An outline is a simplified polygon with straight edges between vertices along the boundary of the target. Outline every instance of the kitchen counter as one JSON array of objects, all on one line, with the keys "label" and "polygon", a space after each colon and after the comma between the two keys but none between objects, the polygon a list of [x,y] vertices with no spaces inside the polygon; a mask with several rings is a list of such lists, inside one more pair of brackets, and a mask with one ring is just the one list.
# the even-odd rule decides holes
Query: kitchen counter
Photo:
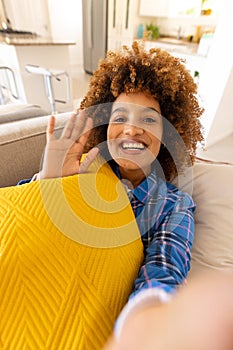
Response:
[{"label": "kitchen counter", "polygon": [[155,47],[159,47],[166,50],[170,52],[175,52],[184,54],[189,55],[198,55],[198,50],[199,44],[186,41],[186,40],[179,39],[172,37],[162,37],[157,39],[151,40],[146,40],[146,47],[149,48]]},{"label": "kitchen counter", "polygon": [[[50,104],[46,92],[44,84],[44,80],[42,75],[31,74],[26,71],[25,66],[29,64],[43,67],[47,69],[66,71],[70,77],[71,76],[70,67],[70,45],[75,45],[75,43],[71,41],[59,41],[43,37],[28,35],[12,35],[0,34],[0,66],[8,66],[14,73],[20,102],[39,105],[45,110],[50,111]],[[61,77],[59,80],[53,79],[53,88],[56,99],[61,100],[67,95],[65,78]],[[72,98],[73,98],[71,88],[71,101],[66,104],[59,103],[59,112],[62,112],[73,109]]]},{"label": "kitchen counter", "polygon": [[49,38],[31,35],[21,35],[5,34],[1,34],[0,32],[0,44],[4,44],[16,46],[35,46],[60,45],[73,45],[77,44],[75,42],[67,41],[60,41],[54,40],[51,38]]}]

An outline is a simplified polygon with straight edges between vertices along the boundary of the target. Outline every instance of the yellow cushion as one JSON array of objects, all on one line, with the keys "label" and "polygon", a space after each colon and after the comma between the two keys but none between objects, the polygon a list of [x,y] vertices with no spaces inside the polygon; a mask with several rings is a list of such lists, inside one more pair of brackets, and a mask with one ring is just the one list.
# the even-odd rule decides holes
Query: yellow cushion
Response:
[{"label": "yellow cushion", "polygon": [[0,234],[1,240],[0,265],[0,318],[1,350],[26,349],[91,349],[101,349],[112,331],[116,319],[120,311],[126,303],[143,258],[143,247],[133,213],[126,194],[120,183],[109,167],[97,160],[89,174],[68,177],[61,179],[43,180],[19,186],[0,189]]}]

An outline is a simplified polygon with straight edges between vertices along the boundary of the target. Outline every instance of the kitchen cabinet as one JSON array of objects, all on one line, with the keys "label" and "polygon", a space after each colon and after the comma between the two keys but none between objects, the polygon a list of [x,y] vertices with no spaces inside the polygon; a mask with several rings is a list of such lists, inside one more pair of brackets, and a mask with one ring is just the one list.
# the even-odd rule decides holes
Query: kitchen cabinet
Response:
[{"label": "kitchen cabinet", "polygon": [[184,0],[140,0],[139,11],[139,16],[160,17],[168,17],[191,16],[196,16],[200,15],[201,11],[202,0],[188,0],[190,1]]},{"label": "kitchen cabinet", "polygon": [[137,32],[137,28],[140,23],[140,19],[138,13],[139,0],[108,0],[108,38],[107,42],[108,50],[117,50],[123,45],[130,45],[135,37]]},{"label": "kitchen cabinet", "polygon": [[201,15],[201,12],[202,0],[188,0],[190,1],[184,0],[174,0],[172,6],[173,6],[172,11],[172,16],[175,17],[184,17],[182,16],[189,17],[197,17]]},{"label": "kitchen cabinet", "polygon": [[5,0],[5,5],[7,13],[8,18],[10,19],[11,25],[13,29],[29,31],[34,32],[42,36],[48,37],[50,34],[50,28],[47,1],[45,0],[22,0],[18,1],[14,0]]},{"label": "kitchen cabinet", "polygon": [[[140,16],[159,17],[169,17],[171,14],[171,0],[140,0],[139,13]],[[176,0],[172,0],[174,1]]]}]

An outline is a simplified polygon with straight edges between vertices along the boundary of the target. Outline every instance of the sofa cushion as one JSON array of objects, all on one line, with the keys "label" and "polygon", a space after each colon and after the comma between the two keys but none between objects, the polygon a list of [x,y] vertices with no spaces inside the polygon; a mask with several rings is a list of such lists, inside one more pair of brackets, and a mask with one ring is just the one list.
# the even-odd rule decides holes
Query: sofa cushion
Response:
[{"label": "sofa cushion", "polygon": [[0,106],[0,124],[12,122],[24,119],[27,119],[36,117],[40,116],[44,116],[48,114],[48,112],[37,105],[27,104],[12,104],[8,105],[4,105]]},{"label": "sofa cushion", "polygon": [[233,271],[233,165],[228,165],[209,163],[197,162],[193,168],[193,182],[191,182],[191,175],[182,188],[192,195],[197,205],[195,213],[195,233],[192,254],[191,274],[193,274],[207,268],[221,270]]},{"label": "sofa cushion", "polygon": [[96,349],[100,350],[113,330],[114,322],[127,300],[143,258],[143,249],[141,240],[131,207],[126,194],[118,179],[108,167],[101,167],[97,174],[92,173],[57,179],[38,181],[19,186],[0,189],[1,250],[0,254],[1,260],[0,278],[1,282],[0,301],[1,321],[0,325],[1,343],[4,349],[14,350],[20,343],[20,348],[41,349]]}]

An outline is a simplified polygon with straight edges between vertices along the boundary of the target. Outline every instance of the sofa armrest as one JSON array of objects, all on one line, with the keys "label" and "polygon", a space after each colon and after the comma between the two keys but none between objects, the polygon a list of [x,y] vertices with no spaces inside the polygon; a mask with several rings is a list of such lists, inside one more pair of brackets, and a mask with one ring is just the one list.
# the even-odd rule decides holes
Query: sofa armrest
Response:
[{"label": "sofa armrest", "polygon": [[[50,116],[42,116],[33,118],[21,120],[14,122],[2,124],[0,126],[0,187],[5,187],[15,185],[22,179],[31,178],[33,174],[39,171],[44,148],[46,141],[46,129]],[[58,114],[56,117],[56,133],[58,136],[72,112],[68,112],[66,113]]]},{"label": "sofa armrest", "polygon": [[40,107],[41,106],[30,104],[12,104],[8,105],[1,105],[0,108],[0,124],[8,123],[13,122],[20,120],[24,120],[26,119],[33,118],[41,116],[45,116],[49,113],[48,112]]}]

